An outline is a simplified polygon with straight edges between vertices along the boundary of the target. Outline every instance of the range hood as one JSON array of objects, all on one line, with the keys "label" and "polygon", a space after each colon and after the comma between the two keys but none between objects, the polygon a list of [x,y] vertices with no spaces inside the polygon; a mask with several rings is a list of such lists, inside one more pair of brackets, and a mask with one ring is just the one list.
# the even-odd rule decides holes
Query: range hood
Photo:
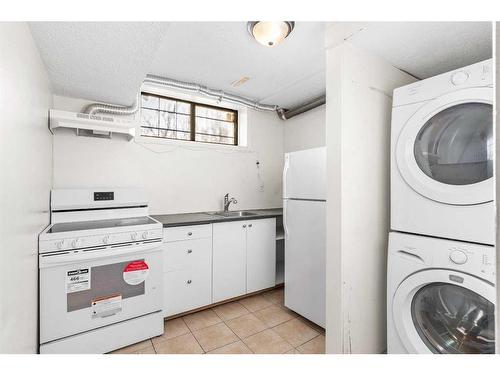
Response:
[{"label": "range hood", "polygon": [[137,122],[133,119],[116,118],[108,116],[92,115],[84,113],[79,113],[52,109],[49,112],[49,127],[52,132],[59,128],[68,128],[75,129],[78,135],[84,135],[89,136],[110,138],[114,135],[118,135],[125,136],[129,141],[135,137]]}]

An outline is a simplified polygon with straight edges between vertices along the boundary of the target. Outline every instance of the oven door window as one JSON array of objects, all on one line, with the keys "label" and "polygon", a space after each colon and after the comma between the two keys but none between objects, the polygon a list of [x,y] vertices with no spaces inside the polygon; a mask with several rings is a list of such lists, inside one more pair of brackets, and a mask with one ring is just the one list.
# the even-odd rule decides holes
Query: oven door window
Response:
[{"label": "oven door window", "polygon": [[[91,307],[94,302],[106,300],[121,300],[145,294],[145,281],[141,281],[141,278],[136,278],[131,282],[126,271],[136,266],[145,265],[144,259],[137,259],[137,260],[103,265],[92,267],[88,270],[90,277],[87,277],[88,284],[83,286],[80,290],[73,291],[69,290],[67,294],[67,312],[74,311]],[[79,270],[68,270],[69,277],[73,271]]]}]

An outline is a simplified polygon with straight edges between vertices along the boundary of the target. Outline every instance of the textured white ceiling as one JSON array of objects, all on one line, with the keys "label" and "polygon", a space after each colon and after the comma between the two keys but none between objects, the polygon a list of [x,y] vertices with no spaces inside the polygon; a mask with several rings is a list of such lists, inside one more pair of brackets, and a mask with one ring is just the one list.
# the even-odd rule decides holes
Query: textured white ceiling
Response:
[{"label": "textured white ceiling", "polygon": [[[117,23],[48,22],[30,24],[31,30],[45,63],[56,94],[125,105],[131,105],[146,74],[154,74],[202,84],[232,93],[246,96],[264,103],[290,108],[325,93],[325,22],[297,22],[294,31],[283,43],[273,48],[261,46],[248,35],[245,22],[205,22],[139,23],[135,22]],[[491,24],[486,22],[432,22],[420,22],[398,23],[383,22],[379,23],[356,23],[354,29],[360,30],[347,38],[351,43],[376,53],[396,66],[419,78],[425,78],[491,57]],[[242,77],[250,77],[246,83],[234,88],[230,83]]]},{"label": "textured white ceiling", "polygon": [[34,22],[30,24],[31,31],[46,66],[55,94],[125,105],[129,105],[133,103],[138,90],[145,76],[149,72],[151,63],[160,44],[168,29],[168,23],[139,22]]},{"label": "textured white ceiling", "polygon": [[[245,22],[177,22],[172,23],[166,36],[151,67],[152,74],[203,84],[214,88],[249,97],[270,104],[277,104],[284,107],[289,107],[325,93],[325,81],[324,22],[297,22],[293,31],[283,43],[271,48],[260,45],[248,33]],[[251,79],[239,87],[230,86],[232,82],[245,76]]]},{"label": "textured white ceiling", "polygon": [[404,70],[421,79],[426,78],[478,62],[492,57],[492,24],[488,22],[403,22],[394,23],[386,22],[365,24],[363,29],[347,39],[355,45],[373,52],[384,58],[398,68]]}]

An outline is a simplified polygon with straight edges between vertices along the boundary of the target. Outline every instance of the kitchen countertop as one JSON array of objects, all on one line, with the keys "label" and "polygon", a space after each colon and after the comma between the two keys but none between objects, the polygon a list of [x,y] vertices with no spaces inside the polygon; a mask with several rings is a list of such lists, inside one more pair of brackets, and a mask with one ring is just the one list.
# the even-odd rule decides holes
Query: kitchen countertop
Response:
[{"label": "kitchen countertop", "polygon": [[276,217],[282,216],[283,212],[282,208],[273,208],[271,209],[262,209],[240,210],[242,211],[255,213],[256,215],[240,217],[239,216],[233,217],[227,217],[211,215],[209,212],[185,213],[179,214],[155,215],[150,216],[162,223],[164,227],[170,227],[194,225],[206,224],[222,222],[235,221],[251,220]]}]

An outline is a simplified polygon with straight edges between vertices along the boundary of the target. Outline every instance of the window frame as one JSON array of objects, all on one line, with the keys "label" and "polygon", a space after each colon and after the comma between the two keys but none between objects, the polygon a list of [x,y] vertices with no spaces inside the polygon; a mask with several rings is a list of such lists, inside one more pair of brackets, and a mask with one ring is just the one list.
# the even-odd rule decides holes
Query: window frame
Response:
[{"label": "window frame", "polygon": [[[219,106],[191,100],[177,98],[172,96],[159,94],[152,92],[141,90],[140,97],[141,97],[141,101],[139,117],[139,123],[140,137],[144,139],[163,140],[171,142],[189,142],[195,144],[226,146],[232,147],[233,146],[239,147],[239,111],[236,109]],[[190,129],[189,131],[190,139],[182,139],[157,136],[150,136],[142,134],[142,128],[163,129],[161,128],[143,126],[142,119],[142,109],[156,110],[151,108],[144,108],[142,105],[142,96],[144,95],[185,103],[190,105]],[[200,116],[196,116],[196,107],[201,107],[224,111],[233,113],[234,119],[233,126],[234,126],[234,143],[211,142],[196,140],[196,117],[205,118],[211,120],[231,123],[230,121],[219,120]],[[157,112],[163,112],[179,114],[178,112],[174,112],[156,109]],[[169,130],[182,132],[186,133],[186,131],[169,129]],[[210,135],[217,136],[217,135],[205,133],[197,133],[199,134]],[[233,138],[233,137],[225,137],[228,138]],[[187,116],[189,114],[183,114]]]}]

